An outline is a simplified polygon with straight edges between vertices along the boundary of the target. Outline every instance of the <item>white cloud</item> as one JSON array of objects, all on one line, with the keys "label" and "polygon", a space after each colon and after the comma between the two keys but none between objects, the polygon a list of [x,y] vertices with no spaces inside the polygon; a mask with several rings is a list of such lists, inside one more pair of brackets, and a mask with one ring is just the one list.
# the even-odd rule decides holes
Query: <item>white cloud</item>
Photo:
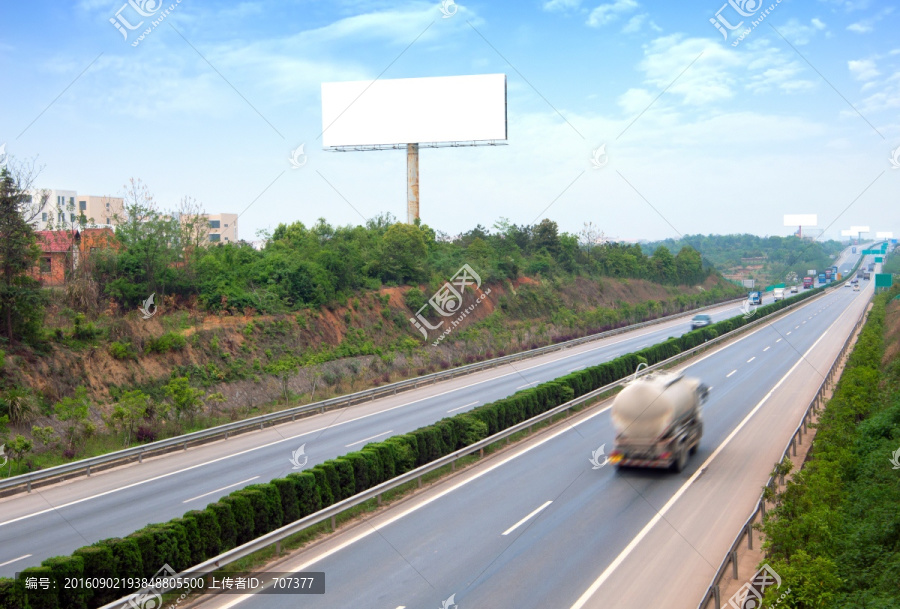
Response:
[{"label": "white cloud", "polygon": [[874,28],[870,25],[863,22],[859,22],[851,24],[846,29],[857,33],[867,33],[873,31]]},{"label": "white cloud", "polygon": [[581,6],[581,0],[549,0],[543,4],[544,10],[551,11],[565,11],[577,9]]},{"label": "white cloud", "polygon": [[623,33],[633,33],[641,31],[642,27],[646,23],[649,28],[657,32],[662,32],[662,29],[652,20],[648,21],[649,13],[641,13],[631,17],[621,31]]},{"label": "white cloud", "polygon": [[863,60],[852,60],[848,61],[848,67],[850,71],[857,80],[867,81],[871,80],[880,75],[875,63],[872,59],[865,59]]},{"label": "white cloud", "polygon": [[808,44],[812,38],[817,32],[827,30],[826,24],[817,18],[813,18],[808,25],[802,23],[796,19],[790,19],[786,24],[779,27],[778,31],[793,44],[800,45]]},{"label": "white cloud", "polygon": [[638,8],[640,4],[635,0],[615,0],[614,2],[600,5],[593,9],[588,17],[587,25],[594,27],[599,27],[607,24],[617,19],[624,14],[631,12]]}]

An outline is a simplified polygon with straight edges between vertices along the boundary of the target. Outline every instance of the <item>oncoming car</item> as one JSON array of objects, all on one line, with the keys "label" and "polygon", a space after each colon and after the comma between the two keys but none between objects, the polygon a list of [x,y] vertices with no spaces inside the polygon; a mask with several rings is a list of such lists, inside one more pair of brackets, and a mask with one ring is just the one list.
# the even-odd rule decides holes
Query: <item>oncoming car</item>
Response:
[{"label": "oncoming car", "polygon": [[711,325],[712,324],[712,320],[710,316],[705,314],[699,314],[695,315],[691,321],[691,330],[693,330]]}]

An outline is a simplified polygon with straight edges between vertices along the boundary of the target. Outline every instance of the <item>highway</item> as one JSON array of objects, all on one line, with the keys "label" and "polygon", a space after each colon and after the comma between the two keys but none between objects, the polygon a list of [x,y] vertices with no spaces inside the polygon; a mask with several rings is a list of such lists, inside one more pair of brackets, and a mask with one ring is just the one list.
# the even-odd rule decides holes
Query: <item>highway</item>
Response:
[{"label": "highway", "polygon": [[[65,554],[106,537],[124,536],[152,522],[162,522],[203,507],[237,488],[281,477],[295,471],[290,461],[291,453],[304,444],[309,466],[363,447],[366,443],[403,433],[514,393],[519,390],[616,357],[688,331],[690,316],[683,317],[557,352],[334,411],[174,453],[46,487],[0,500],[0,576],[9,576],[48,557]],[[707,311],[716,321],[740,314],[739,305],[726,305]]]},{"label": "highway", "polygon": [[821,381],[872,294],[872,282],[864,282],[861,292],[839,288],[680,367],[713,387],[704,411],[705,432],[699,450],[682,473],[591,467],[589,456],[603,443],[610,449],[614,438],[607,402],[576,416],[269,567],[269,571],[325,571],[326,592],[323,596],[221,596],[203,602],[204,609],[247,609],[367,607],[388,609],[438,607],[452,596],[459,608],[642,608],[659,606],[694,609],[733,539],[755,505],[761,489]]}]

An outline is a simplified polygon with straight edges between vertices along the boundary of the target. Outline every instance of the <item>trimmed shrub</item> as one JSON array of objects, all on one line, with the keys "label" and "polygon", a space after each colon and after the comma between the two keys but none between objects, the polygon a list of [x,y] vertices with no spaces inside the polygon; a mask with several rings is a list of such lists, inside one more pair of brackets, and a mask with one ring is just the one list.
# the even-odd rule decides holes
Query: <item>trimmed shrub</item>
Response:
[{"label": "trimmed shrub", "polygon": [[371,487],[370,480],[370,475],[368,463],[365,457],[359,452],[352,452],[345,455],[341,459],[349,462],[352,467],[354,485],[353,494],[357,494],[366,490]]},{"label": "trimmed shrub", "polygon": [[52,557],[44,560],[40,565],[50,569],[53,580],[57,582],[57,595],[60,606],[69,609],[86,609],[85,591],[82,587],[68,588],[64,586],[65,579],[81,577],[84,573],[84,561],[81,556],[71,555]]},{"label": "trimmed shrub", "polygon": [[[27,577],[44,578],[53,578],[54,573],[51,567],[43,566],[38,567],[31,567],[24,569],[19,573],[19,577],[16,581],[16,596],[23,601],[22,609],[56,609],[60,608],[59,600],[57,591],[52,587],[45,591],[41,588],[29,590],[25,590],[25,581]],[[19,606],[13,606],[17,609]]]},{"label": "trimmed shrub", "polygon": [[219,526],[220,553],[229,550],[235,547],[236,543],[237,534],[234,516],[230,506],[226,503],[220,502],[216,502],[207,506],[206,509],[212,511]]},{"label": "trimmed shrub", "polygon": [[221,540],[221,533],[219,523],[215,513],[208,508],[203,510],[194,510],[185,514],[184,518],[189,518],[194,519],[197,525],[201,540],[203,540],[203,556],[202,560],[207,560],[221,553],[223,548]]},{"label": "trimmed shrub", "polygon": [[280,497],[282,514],[281,519],[281,526],[295,521],[300,518],[300,513],[297,490],[294,482],[285,478],[271,480],[271,483],[277,490]]},{"label": "trimmed shrub", "polygon": [[381,463],[381,480],[382,482],[390,479],[397,475],[395,464],[395,460],[394,451],[390,445],[386,442],[378,442],[363,450],[372,450],[377,453]]},{"label": "trimmed shrub", "polygon": [[[111,548],[102,544],[77,548],[72,554],[83,559],[83,573],[85,577],[109,578],[114,576],[114,560]],[[98,587],[85,590],[85,602],[90,606],[101,606],[113,601],[118,598],[114,589]],[[0,607],[5,607],[1,600]]]},{"label": "trimmed shrub", "polygon": [[0,608],[7,609],[14,609],[24,606],[24,601],[14,579],[10,578],[0,578]]},{"label": "trimmed shrub", "polygon": [[343,458],[338,458],[324,462],[332,464],[338,475],[340,490],[340,499],[344,499],[353,495],[355,491],[355,484],[353,468],[351,462]]},{"label": "trimmed shrub", "polygon": [[[317,486],[317,481],[314,473],[310,471],[288,474],[287,479],[294,483],[298,504],[299,517],[303,517],[316,512],[322,509],[322,502],[320,493],[321,487]],[[322,476],[324,480],[324,472]]]},{"label": "trimmed shrub", "polygon": [[[133,539],[137,544],[141,557],[143,567],[142,576],[148,578],[153,576],[162,565],[157,553],[156,542],[153,535],[145,528],[129,535],[128,538]],[[133,578],[137,574],[132,574]]]},{"label": "trimmed shrub", "polygon": [[235,520],[237,545],[241,545],[255,538],[255,520],[253,507],[249,498],[244,495],[233,493],[229,495],[221,498],[220,501],[227,503],[231,506],[232,511]]},{"label": "trimmed shrub", "polygon": [[241,490],[231,495],[243,496],[248,499],[252,507],[254,536],[260,536],[269,532],[272,530],[270,522],[270,511],[267,506],[265,493],[254,485]]},{"label": "trimmed shrub", "polygon": [[378,451],[373,444],[365,447],[360,453],[366,461],[369,478],[369,488],[377,485],[385,480],[384,467]]},{"label": "trimmed shrub", "polygon": [[174,569],[179,572],[193,565],[192,558],[192,550],[185,527],[181,519],[174,519],[165,523],[156,525],[149,525],[150,527],[166,534],[166,541],[169,545],[168,550],[168,560],[165,562]]},{"label": "trimmed shrub", "polygon": [[[314,478],[317,492],[319,496],[319,503],[320,507],[325,507],[329,506],[335,502],[331,485],[324,468],[317,466],[308,471]],[[306,505],[311,505],[308,498]]]},{"label": "trimmed shrub", "polygon": [[333,499],[331,503],[335,503],[339,501],[343,498],[340,476],[333,460],[328,460],[317,466],[323,469],[326,474],[329,487],[331,490]]},{"label": "trimmed shrub", "polygon": [[179,523],[184,529],[187,540],[190,553],[190,564],[194,565],[204,561],[204,542],[196,518],[186,516],[174,519],[170,522]]},{"label": "trimmed shrub", "polygon": [[122,578],[133,577],[140,577],[143,573],[143,567],[142,558],[139,546],[135,540],[130,538],[112,538],[100,541],[97,545],[107,546],[111,551],[113,556],[113,576]]}]

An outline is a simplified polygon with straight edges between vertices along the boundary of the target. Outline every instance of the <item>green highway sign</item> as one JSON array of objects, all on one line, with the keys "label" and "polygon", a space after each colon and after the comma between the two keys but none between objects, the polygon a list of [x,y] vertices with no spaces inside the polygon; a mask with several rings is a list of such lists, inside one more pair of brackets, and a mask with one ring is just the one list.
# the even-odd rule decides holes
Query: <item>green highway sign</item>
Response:
[{"label": "green highway sign", "polygon": [[875,286],[876,290],[882,288],[888,289],[892,287],[892,275],[885,273],[879,273],[875,275]]},{"label": "green highway sign", "polygon": [[875,262],[878,263],[883,263],[883,257],[881,256],[876,256],[875,258]]}]

